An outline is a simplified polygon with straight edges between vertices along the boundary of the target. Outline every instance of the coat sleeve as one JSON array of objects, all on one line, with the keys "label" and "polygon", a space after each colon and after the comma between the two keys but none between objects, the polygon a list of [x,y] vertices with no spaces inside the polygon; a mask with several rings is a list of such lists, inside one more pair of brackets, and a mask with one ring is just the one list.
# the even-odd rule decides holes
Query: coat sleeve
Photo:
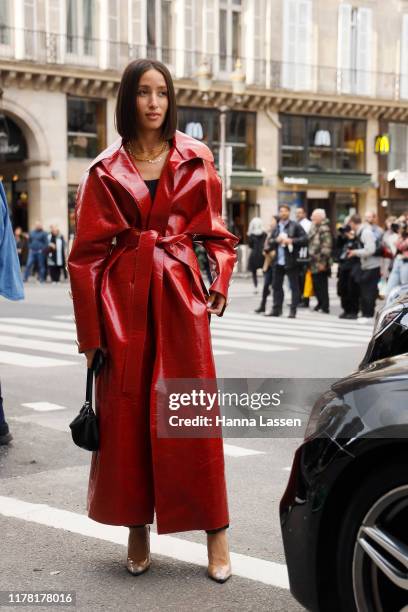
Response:
[{"label": "coat sleeve", "polygon": [[299,247],[307,246],[308,244],[308,236],[300,224],[296,223],[295,228],[294,236],[292,240],[294,245],[298,246]]},{"label": "coat sleeve", "polygon": [[201,228],[197,239],[202,241],[211,262],[215,265],[216,277],[210,286],[208,291],[214,291],[220,293],[227,299],[230,281],[234,266],[237,260],[236,247],[240,239],[230,232],[229,232],[221,215],[222,211],[222,184],[212,161],[203,160],[205,171],[205,192],[207,204],[205,227]]},{"label": "coat sleeve", "polygon": [[78,188],[75,207],[75,236],[67,262],[76,323],[78,352],[82,353],[87,350],[105,346],[101,312],[101,280],[106,261],[110,251],[113,237],[124,229],[114,197],[103,179],[97,167],[93,167],[84,176]]},{"label": "coat sleeve", "polygon": [[4,188],[0,180],[0,295],[11,300],[19,300],[24,299],[24,291],[16,245],[8,210]]}]

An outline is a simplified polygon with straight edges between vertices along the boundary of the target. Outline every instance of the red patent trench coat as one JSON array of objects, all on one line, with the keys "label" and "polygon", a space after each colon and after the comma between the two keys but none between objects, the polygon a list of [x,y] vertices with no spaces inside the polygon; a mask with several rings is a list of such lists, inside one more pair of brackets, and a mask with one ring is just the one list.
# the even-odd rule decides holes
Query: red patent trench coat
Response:
[{"label": "red patent trench coat", "polygon": [[221,182],[216,172],[212,153],[205,144],[177,130],[159,181],[153,206],[148,188],[126,152],[120,139],[100,154],[90,165],[78,189],[76,205],[76,233],[68,262],[77,331],[79,352],[101,346],[107,348],[107,361],[96,381],[96,408],[100,425],[100,449],[92,454],[87,501],[88,517],[105,524],[129,525],[153,522],[155,511],[158,534],[190,530],[219,528],[229,523],[222,438],[165,438],[157,436],[155,383],[161,378],[215,379],[216,375],[211,345],[209,317],[206,308],[207,294],[192,246],[192,238],[202,241],[216,268],[216,277],[210,288],[226,296],[236,256],[237,238],[227,230],[221,216]]}]

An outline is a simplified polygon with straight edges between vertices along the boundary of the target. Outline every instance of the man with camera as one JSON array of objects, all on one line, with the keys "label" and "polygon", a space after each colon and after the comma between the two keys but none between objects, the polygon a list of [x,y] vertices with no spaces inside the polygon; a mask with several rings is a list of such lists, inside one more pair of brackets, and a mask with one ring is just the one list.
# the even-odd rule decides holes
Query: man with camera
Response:
[{"label": "man with camera", "polygon": [[360,244],[358,249],[350,249],[347,253],[348,258],[359,257],[359,265],[354,274],[356,281],[360,286],[360,301],[362,316],[358,322],[364,323],[371,322],[374,315],[375,304],[378,293],[378,285],[381,275],[380,269],[381,263],[381,257],[378,253],[378,248],[375,235],[371,227],[368,223],[363,225],[359,214],[355,214],[349,219],[349,224]]},{"label": "man with camera", "polygon": [[388,295],[393,288],[399,285],[408,284],[408,224],[405,218],[398,224],[398,233],[399,237],[395,245],[397,250],[390,276],[387,283],[386,294]]}]

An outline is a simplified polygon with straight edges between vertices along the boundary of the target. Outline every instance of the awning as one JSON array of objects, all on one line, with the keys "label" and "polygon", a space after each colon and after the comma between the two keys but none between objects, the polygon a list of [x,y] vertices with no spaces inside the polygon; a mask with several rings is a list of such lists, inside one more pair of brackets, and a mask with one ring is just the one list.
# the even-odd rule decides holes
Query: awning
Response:
[{"label": "awning", "polygon": [[[264,176],[262,171],[257,169],[251,170],[236,170],[232,172],[231,179],[231,189],[250,189],[259,186],[263,186]],[[219,168],[218,170],[219,174],[220,172]]]},{"label": "awning", "polygon": [[363,173],[350,173],[344,172],[340,173],[330,172],[324,173],[312,172],[280,171],[279,175],[283,183],[288,186],[311,187],[323,187],[329,190],[337,188],[352,188],[367,189],[373,186],[371,174]]},{"label": "awning", "polygon": [[408,172],[403,171],[399,170],[393,170],[395,171],[388,172],[387,179],[390,183],[393,179],[395,182],[395,187],[398,189],[407,189],[408,187]]}]

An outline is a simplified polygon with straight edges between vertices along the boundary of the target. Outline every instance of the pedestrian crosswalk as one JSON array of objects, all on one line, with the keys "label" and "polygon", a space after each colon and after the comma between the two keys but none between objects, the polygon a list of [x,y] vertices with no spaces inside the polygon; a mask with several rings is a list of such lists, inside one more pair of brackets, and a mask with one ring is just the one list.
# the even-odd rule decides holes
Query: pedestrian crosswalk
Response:
[{"label": "pedestrian crosswalk", "polygon": [[[241,351],[253,351],[259,353],[275,353],[285,351],[298,351],[311,348],[334,349],[366,346],[371,336],[371,327],[358,325],[353,321],[343,321],[331,315],[324,315],[307,311],[299,313],[298,318],[294,319],[267,317],[251,313],[239,312],[229,310],[222,318],[212,316],[211,329],[213,350],[216,357],[228,356]],[[72,319],[72,315],[58,315],[48,319],[25,317],[0,317],[0,363],[31,368],[41,368],[82,364],[84,357],[77,353],[75,324]]]},{"label": "pedestrian crosswalk", "polygon": [[261,315],[229,311],[226,317],[218,318],[213,318],[211,325],[213,342],[214,347],[232,348],[244,350],[255,350],[266,352],[292,350],[300,350],[306,347],[319,347],[323,349],[333,349],[357,347],[366,345],[370,340],[372,332],[371,327],[367,326],[363,328],[354,321],[344,321],[324,314],[306,312],[301,314],[295,319],[289,319],[282,317],[265,317]]}]

